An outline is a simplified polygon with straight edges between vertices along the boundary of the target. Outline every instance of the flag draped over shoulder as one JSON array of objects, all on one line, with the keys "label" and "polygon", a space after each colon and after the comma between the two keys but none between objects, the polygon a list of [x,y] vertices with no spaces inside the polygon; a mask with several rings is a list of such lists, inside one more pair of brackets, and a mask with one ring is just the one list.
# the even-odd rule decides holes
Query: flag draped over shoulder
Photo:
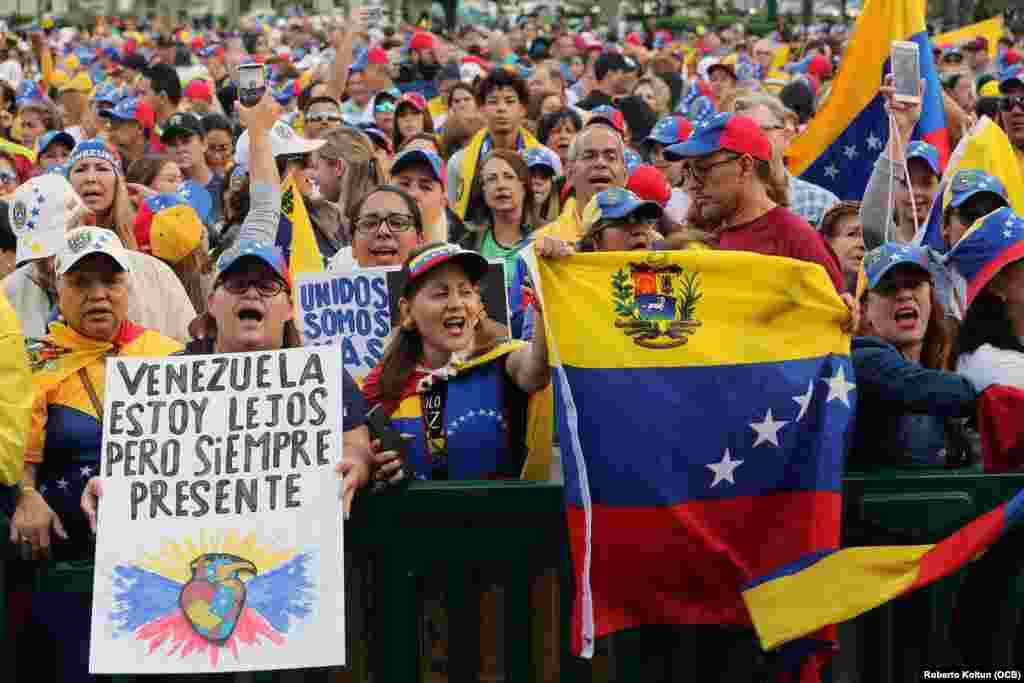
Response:
[{"label": "flag draped over shoulder", "polygon": [[842,199],[858,200],[862,198],[875,161],[886,145],[889,135],[888,115],[878,91],[887,70],[893,40],[913,41],[919,46],[921,73],[925,86],[921,117],[913,137],[923,139],[937,147],[944,165],[950,150],[940,85],[925,24],[924,5],[920,0],[867,0],[856,24],[829,96],[806,130],[794,140],[787,151],[791,173],[833,191]]},{"label": "flag draped over shoulder", "polygon": [[686,251],[578,255],[556,263],[526,254],[540,287],[551,357],[577,593],[573,615],[575,652],[590,657],[596,637],[644,624],[751,624],[741,593],[743,587],[785,566],[838,548],[843,458],[852,423],[856,395],[847,337],[839,329],[849,314],[823,269],[815,264],[747,253]]},{"label": "flag draped over shoulder", "polygon": [[1024,213],[1024,177],[1013,147],[1005,133],[997,124],[987,117],[982,117],[962,139],[954,151],[946,168],[927,223],[919,229],[915,242],[944,253],[948,250],[941,233],[943,213],[952,200],[952,187],[950,181],[958,170],[974,169],[983,171],[999,179],[1006,189],[1010,205],[1016,213]]},{"label": "flag draped over shoulder", "polygon": [[289,269],[292,274],[315,272],[322,272],[325,267],[301,193],[297,187],[293,176],[289,175],[282,190],[282,203],[278,236],[278,241],[284,249],[289,258]]}]

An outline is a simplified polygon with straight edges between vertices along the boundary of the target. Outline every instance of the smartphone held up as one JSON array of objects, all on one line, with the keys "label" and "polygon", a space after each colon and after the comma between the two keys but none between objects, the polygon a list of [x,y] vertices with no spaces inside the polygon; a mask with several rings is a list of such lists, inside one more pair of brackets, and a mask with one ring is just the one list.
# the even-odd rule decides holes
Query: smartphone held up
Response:
[{"label": "smartphone held up", "polygon": [[919,104],[922,98],[921,85],[920,51],[917,44],[909,41],[893,41],[891,45],[891,70],[895,92],[893,97],[894,101]]},{"label": "smartphone held up", "polygon": [[267,86],[265,65],[256,63],[247,63],[239,66],[238,86],[239,100],[243,106],[251,107],[258,103],[266,91]]}]

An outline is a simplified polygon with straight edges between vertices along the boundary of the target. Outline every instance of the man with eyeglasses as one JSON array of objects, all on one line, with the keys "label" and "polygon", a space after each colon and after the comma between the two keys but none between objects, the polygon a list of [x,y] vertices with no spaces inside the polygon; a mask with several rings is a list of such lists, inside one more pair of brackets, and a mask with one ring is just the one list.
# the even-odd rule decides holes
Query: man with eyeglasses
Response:
[{"label": "man with eyeglasses", "polygon": [[169,118],[161,136],[161,140],[177,163],[185,178],[205,188],[209,193],[213,201],[211,212],[207,219],[210,225],[220,220],[222,215],[222,197],[225,179],[211,170],[206,162],[207,144],[205,138],[205,131],[200,118],[193,113],[177,113]]},{"label": "man with eyeglasses", "polygon": [[1002,95],[1000,106],[1002,127],[1014,148],[1022,172],[1024,172],[1024,65],[1014,65],[1003,72],[1000,77],[1000,91]]},{"label": "man with eyeglasses", "polygon": [[322,96],[311,99],[303,113],[304,117],[304,126],[303,131],[306,138],[313,139],[326,139],[328,134],[342,125],[342,118],[340,106],[337,101],[330,97]]},{"label": "man with eyeglasses", "polygon": [[682,160],[684,185],[692,200],[688,218],[695,227],[713,233],[719,248],[793,258],[819,264],[825,269],[839,293],[844,293],[845,283],[836,257],[820,234],[796,214],[772,201],[768,195],[768,185],[771,180],[771,144],[756,120],[745,116],[729,113],[719,113],[697,125],[688,141],[668,147],[667,158]]},{"label": "man with eyeglasses", "polygon": [[613,188],[599,193],[593,197],[584,210],[584,236],[580,243],[580,251],[622,251],[649,250],[655,247],[658,222],[663,214],[662,206],[652,201],[645,201],[629,190],[621,188]]}]

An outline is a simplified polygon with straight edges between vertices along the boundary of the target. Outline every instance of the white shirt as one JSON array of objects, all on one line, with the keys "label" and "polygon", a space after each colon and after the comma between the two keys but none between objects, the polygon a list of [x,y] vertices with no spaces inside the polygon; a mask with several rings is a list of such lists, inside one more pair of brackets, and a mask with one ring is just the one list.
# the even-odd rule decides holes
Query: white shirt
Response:
[{"label": "white shirt", "polygon": [[992,385],[1006,385],[1024,389],[1024,354],[1017,351],[1000,349],[988,344],[983,344],[971,353],[962,355],[957,361],[957,373],[968,379],[979,394]]}]

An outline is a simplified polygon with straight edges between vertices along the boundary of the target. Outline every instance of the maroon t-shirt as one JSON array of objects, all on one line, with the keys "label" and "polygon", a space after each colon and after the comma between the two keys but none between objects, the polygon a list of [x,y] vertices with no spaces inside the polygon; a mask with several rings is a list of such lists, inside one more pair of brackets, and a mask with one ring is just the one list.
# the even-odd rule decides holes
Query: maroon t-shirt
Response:
[{"label": "maroon t-shirt", "polygon": [[772,256],[787,257],[820,264],[825,268],[839,293],[845,292],[845,285],[838,259],[831,248],[818,231],[792,211],[783,207],[776,207],[754,221],[721,231],[718,237],[719,248],[726,250],[746,251]]}]

